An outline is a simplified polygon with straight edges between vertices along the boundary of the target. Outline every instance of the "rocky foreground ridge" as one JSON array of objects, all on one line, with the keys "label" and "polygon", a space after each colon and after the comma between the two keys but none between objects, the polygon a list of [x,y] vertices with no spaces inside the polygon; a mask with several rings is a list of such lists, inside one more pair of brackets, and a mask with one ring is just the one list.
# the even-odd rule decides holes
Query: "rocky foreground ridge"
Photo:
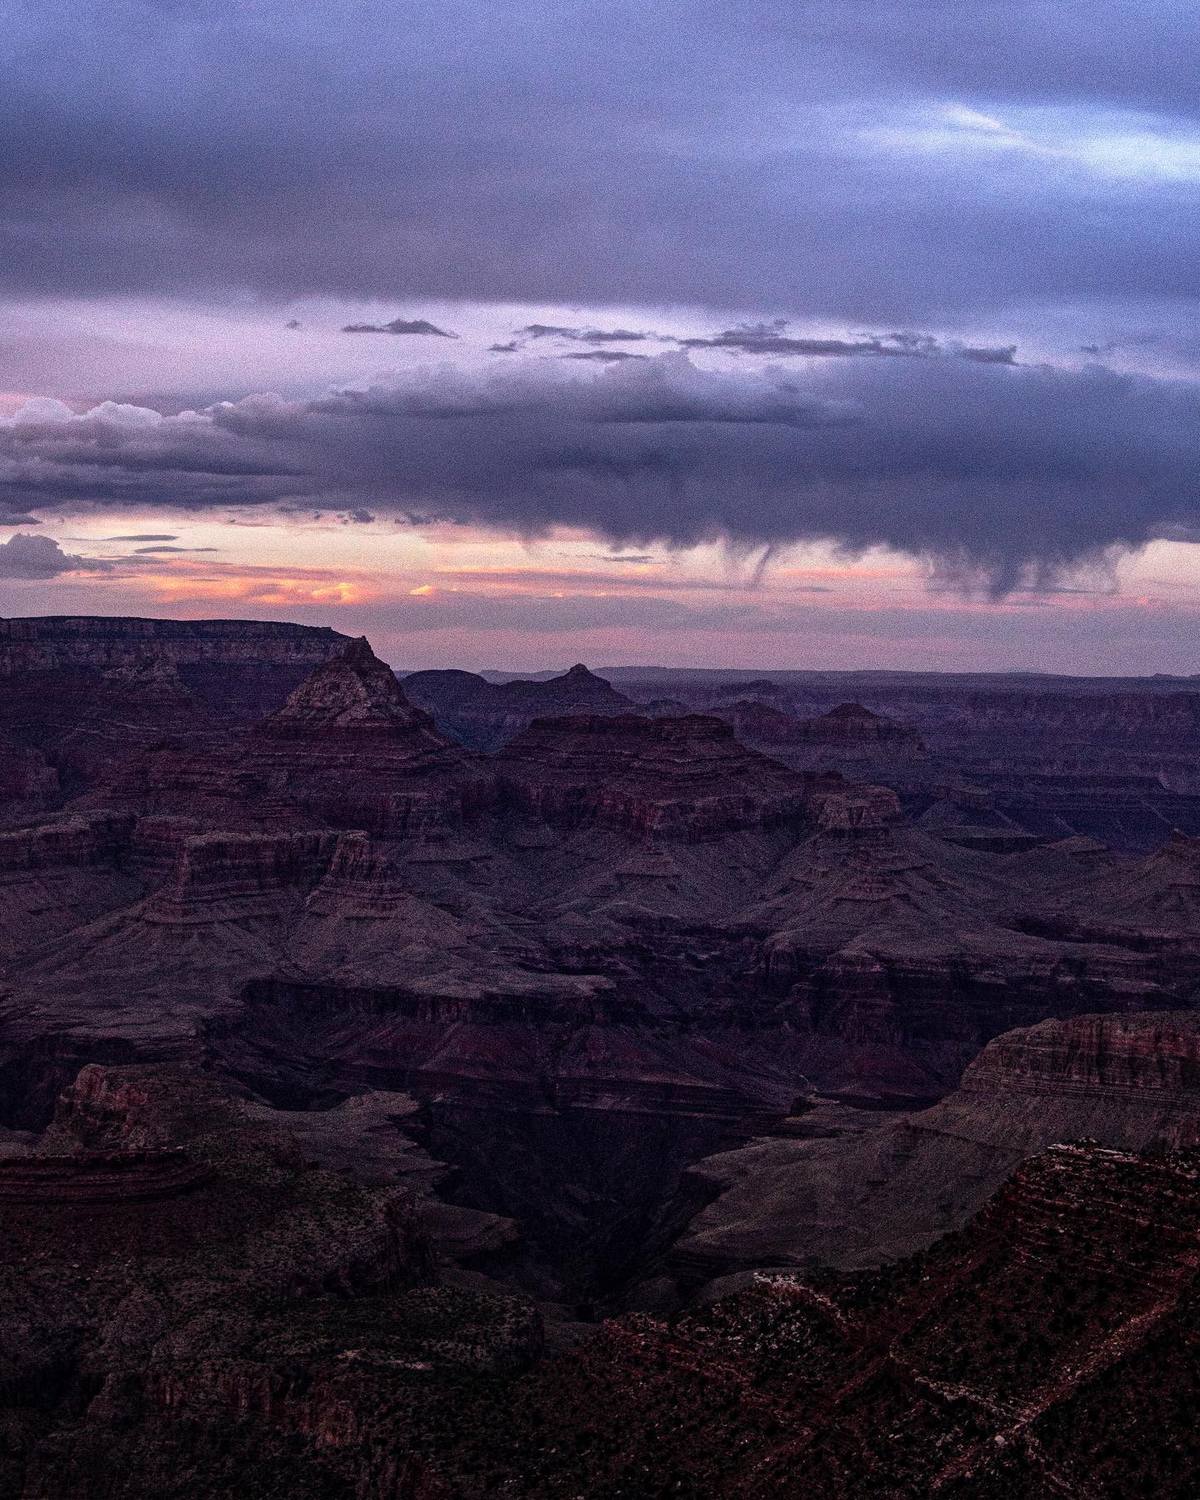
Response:
[{"label": "rocky foreground ridge", "polygon": [[386,1179],[368,1185],[310,1159],[346,1148],[361,1159],[361,1124],[334,1111],[319,1134],[293,1135],[285,1117],[252,1105],[198,1075],[166,1069],[86,1067],[61,1098],[49,1128],[38,1138],[0,1143],[0,1226],[6,1246],[0,1282],[0,1488],[7,1495],[201,1495],[266,1493],[416,1495],[425,1464],[408,1444],[374,1447],[363,1425],[408,1388],[413,1435],[436,1432],[438,1400],[451,1402],[458,1383],[526,1366],[542,1348],[542,1323],[531,1305],[455,1268],[454,1257],[470,1256],[488,1236],[468,1236],[426,1199],[437,1168],[399,1129],[410,1102],[398,1097],[373,1119],[394,1140]]},{"label": "rocky foreground ridge", "polygon": [[[176,1069],[86,1067],[61,1100],[41,1136],[9,1139],[0,1155],[0,1219],[7,1250],[0,1272],[0,1477],[8,1494],[178,1497],[282,1493],[325,1500],[473,1500],[482,1494],[562,1500],[583,1494],[783,1497],[1153,1495],[1181,1498],[1195,1492],[1190,1414],[1200,1390],[1193,1347],[1200,1332],[1200,1164],[1194,1151],[1135,1154],[1084,1143],[1056,1145],[1027,1161],[960,1232],[882,1272],[773,1275],[671,1320],[630,1314],[547,1352],[545,1324],[533,1306],[468,1268],[444,1230],[400,1099],[357,1122],[343,1110],[291,1117]],[[333,1169],[347,1150],[365,1163],[366,1183]],[[361,1148],[390,1130],[393,1150]],[[87,1193],[100,1172],[107,1191]]]},{"label": "rocky foreground ridge", "polygon": [[1028,1162],[963,1232],[888,1271],[841,1278],[776,1276],[670,1323],[639,1316],[619,1320],[569,1354],[541,1365],[506,1395],[467,1462],[487,1470],[484,1492],[561,1500],[580,1495],[682,1495],[831,1500],[835,1497],[1005,1497],[1190,1495],[1196,1478],[1189,1405],[1200,1391],[1194,1345],[1200,1328],[1200,1168],[1194,1153],[1147,1157],[1084,1145],[1060,1145]]}]

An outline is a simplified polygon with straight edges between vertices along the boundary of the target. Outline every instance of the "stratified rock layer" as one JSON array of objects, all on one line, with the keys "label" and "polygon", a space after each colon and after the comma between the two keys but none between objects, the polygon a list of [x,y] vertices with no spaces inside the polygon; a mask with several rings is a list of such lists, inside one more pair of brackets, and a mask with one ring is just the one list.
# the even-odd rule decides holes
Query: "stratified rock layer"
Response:
[{"label": "stratified rock layer", "polygon": [[1021,1161],[1053,1143],[1087,1137],[1108,1146],[1132,1149],[1200,1146],[1200,1015],[1189,1011],[1136,1015],[1081,1016],[1008,1032],[993,1040],[967,1068],[957,1089],[926,1112],[878,1120],[858,1116],[840,1128],[837,1111],[824,1108],[794,1120],[787,1134],[761,1139],[694,1168],[699,1186],[716,1197],[693,1221],[675,1248],[675,1263],[685,1283],[744,1269],[820,1262],[848,1267],[875,1264],[925,1247],[940,1235],[959,1228]]},{"label": "stratified rock layer", "polygon": [[601,823],[645,833],[697,837],[802,820],[811,792],[805,779],[740,745],[722,721],[700,716],[654,720],[625,715],[606,717],[578,715],[537,721],[494,759],[503,786],[520,809],[553,824]]}]

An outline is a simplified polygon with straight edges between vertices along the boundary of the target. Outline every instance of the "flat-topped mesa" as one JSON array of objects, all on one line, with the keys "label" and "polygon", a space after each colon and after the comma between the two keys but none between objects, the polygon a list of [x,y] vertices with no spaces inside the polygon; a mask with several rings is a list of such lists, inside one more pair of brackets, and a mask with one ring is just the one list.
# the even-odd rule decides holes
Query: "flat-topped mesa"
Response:
[{"label": "flat-topped mesa", "polygon": [[395,920],[400,911],[411,911],[415,899],[403,869],[392,857],[386,842],[378,843],[361,831],[345,831],[338,834],[322,877],[307,899],[306,912],[311,917],[345,920]]},{"label": "flat-topped mesa", "polygon": [[65,616],[0,619],[0,676],[68,669],[108,671],[134,665],[150,653],[166,656],[178,667],[258,665],[309,667],[328,657],[347,638],[332,629],[269,621],[213,620],[184,621],[152,618]]},{"label": "flat-topped mesa", "polygon": [[126,849],[134,824],[133,816],[105,811],[76,813],[45,824],[0,833],[0,879],[7,875],[21,876],[28,872],[58,868],[86,867],[112,863]]},{"label": "flat-topped mesa", "polygon": [[536,721],[493,759],[506,795],[519,809],[550,822],[576,826],[594,822],[643,832],[694,838],[803,820],[809,809],[809,780],[738,743],[730,727],[718,719],[697,715],[655,720],[633,715],[607,716],[582,715]]},{"label": "flat-topped mesa", "polygon": [[10,691],[0,696],[0,724],[22,742],[39,746],[89,779],[130,749],[168,734],[191,734],[219,724],[252,723],[279,707],[308,671],[340,650],[349,639],[330,629],[261,621],[215,620],[186,621],[111,617],[44,617],[0,620],[0,679],[10,679]]},{"label": "flat-topped mesa", "polygon": [[892,719],[876,713],[857,703],[846,702],[817,717],[799,721],[801,738],[813,742],[840,742],[883,743],[894,745],[921,746],[920,738],[915,730]]},{"label": "flat-topped mesa", "polygon": [[876,713],[858,703],[846,702],[816,717],[802,718],[766,703],[751,699],[740,699],[722,711],[722,716],[732,723],[739,738],[749,743],[832,748],[845,751],[924,753],[923,741],[914,729],[893,719]]},{"label": "flat-topped mesa", "polygon": [[885,841],[889,832],[901,818],[901,807],[896,793],[888,787],[848,783],[840,786],[828,786],[819,783],[814,786],[812,798],[817,827],[825,835],[878,842]]}]

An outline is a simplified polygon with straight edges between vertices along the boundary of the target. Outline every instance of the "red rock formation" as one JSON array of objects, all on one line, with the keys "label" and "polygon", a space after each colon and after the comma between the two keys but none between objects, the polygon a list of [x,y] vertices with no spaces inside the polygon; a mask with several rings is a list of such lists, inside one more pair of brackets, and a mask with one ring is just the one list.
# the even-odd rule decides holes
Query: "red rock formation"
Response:
[{"label": "red rock formation", "polygon": [[1078,882],[1062,893],[1061,905],[1027,919],[1033,930],[1043,929],[1148,948],[1166,945],[1200,952],[1200,840],[1177,832],[1156,852],[1142,861],[1128,861]]},{"label": "red rock formation", "polygon": [[0,735],[0,818],[16,821],[42,813],[58,796],[60,789],[59,774],[40,751],[17,743],[6,735]]},{"label": "red rock formation", "polygon": [[375,657],[365,639],[353,642],[339,656],[321,666],[294,692],[283,707],[258,727],[248,743],[243,763],[245,771],[262,783],[262,801],[298,808],[333,825],[400,834],[456,823],[487,799],[488,777],[437,733],[429,717],[408,702],[392,670]]},{"label": "red rock formation", "polygon": [[158,746],[132,759],[87,799],[98,805],[128,807],[157,817],[202,819],[209,827],[278,829],[320,826],[363,829],[394,836],[441,830],[460,822],[489,800],[490,778],[471,758],[438,735],[428,716],[408,703],[393,673],[361,639],[318,667],[277,711],[249,732],[227,735],[215,743]]},{"label": "red rock formation", "polygon": [[103,812],[65,816],[54,822],[0,833],[0,963],[17,966],[6,970],[8,982],[25,974],[24,960],[29,954],[110,910],[130,905],[143,893],[140,881],[124,868],[123,856],[134,823],[133,816]]},{"label": "red rock formation", "polygon": [[[0,1282],[0,1487],[6,1493],[219,1494],[232,1467],[239,1490],[340,1493],[412,1494],[405,1487],[373,1490],[373,1476],[389,1469],[371,1428],[394,1401],[451,1402],[456,1384],[521,1370],[541,1347],[541,1321],[528,1302],[503,1295],[475,1273],[470,1291],[436,1283],[435,1260],[475,1218],[466,1253],[504,1244],[471,1214],[429,1203],[430,1160],[412,1160],[405,1187],[391,1174],[368,1189],[304,1159],[283,1115],[247,1107],[208,1079],[176,1070],[88,1068],[60,1101],[54,1127],[21,1156],[0,1161],[0,1227],[6,1248]],[[305,1150],[319,1156],[352,1153],[363,1123],[392,1132],[401,1158],[423,1154],[384,1114],[331,1111],[305,1133]],[[417,1417],[409,1440],[390,1445],[391,1456],[410,1452],[425,1423]],[[390,1101],[398,1119],[413,1109],[403,1098]]]},{"label": "red rock formation", "polygon": [[167,925],[195,925],[221,921],[240,921],[282,915],[289,898],[300,899],[321,879],[333,855],[334,836],[314,832],[278,834],[218,833],[185,837],[170,876],[143,909],[142,920]]},{"label": "red rock formation", "polygon": [[741,829],[800,822],[806,814],[810,789],[806,779],[737,743],[730,728],[717,719],[695,716],[658,720],[622,715],[610,717],[578,716],[537,721],[494,759],[504,791],[519,809],[547,822],[575,826],[597,823],[647,833],[697,839]]},{"label": "red rock formation", "polygon": [[0,620],[0,729],[29,750],[43,754],[60,775],[65,793],[106,779],[151,746],[170,739],[183,747],[210,739],[215,727],[254,720],[278,706],[309,669],[341,648],[346,639],[329,630],[260,622],[143,620],[112,618],[62,617]]},{"label": "red rock formation", "polygon": [[25,617],[0,620],[0,677],[59,669],[109,670],[140,666],[148,653],[168,657],[179,668],[209,665],[232,668],[248,664],[276,669],[299,665],[305,672],[344,646],[346,638],[329,628],[260,621],[138,619],[108,616],[100,617]]},{"label": "red rock formation", "polygon": [[209,1180],[211,1173],[206,1164],[194,1162],[181,1149],[166,1149],[162,1151],[82,1154],[71,1156],[43,1156],[29,1155],[0,1161],[0,1202],[25,1204],[32,1209],[49,1204],[115,1204],[157,1200],[186,1192]]},{"label": "red rock formation", "polygon": [[78,867],[111,863],[129,838],[135,822],[131,816],[105,812],[69,815],[53,822],[0,834],[0,872],[10,873],[64,866]]},{"label": "red rock formation", "polygon": [[800,718],[765,703],[741,700],[722,712],[722,716],[730,719],[739,738],[749,743],[804,745],[826,745],[849,749],[855,748],[874,749],[885,747],[896,753],[917,752],[925,749],[915,729],[872,711],[857,703],[843,703],[816,717]]}]

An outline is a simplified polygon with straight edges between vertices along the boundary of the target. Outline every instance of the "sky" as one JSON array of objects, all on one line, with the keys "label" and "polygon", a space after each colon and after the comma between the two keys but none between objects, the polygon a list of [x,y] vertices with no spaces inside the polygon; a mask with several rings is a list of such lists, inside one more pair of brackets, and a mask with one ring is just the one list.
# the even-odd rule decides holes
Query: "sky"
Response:
[{"label": "sky", "polygon": [[0,611],[290,619],[364,634],[398,667],[512,668],[631,664],[1200,673],[1200,12],[1175,0],[660,0],[654,7],[628,0],[311,0],[93,0],[88,6],[14,0],[0,42]]}]

